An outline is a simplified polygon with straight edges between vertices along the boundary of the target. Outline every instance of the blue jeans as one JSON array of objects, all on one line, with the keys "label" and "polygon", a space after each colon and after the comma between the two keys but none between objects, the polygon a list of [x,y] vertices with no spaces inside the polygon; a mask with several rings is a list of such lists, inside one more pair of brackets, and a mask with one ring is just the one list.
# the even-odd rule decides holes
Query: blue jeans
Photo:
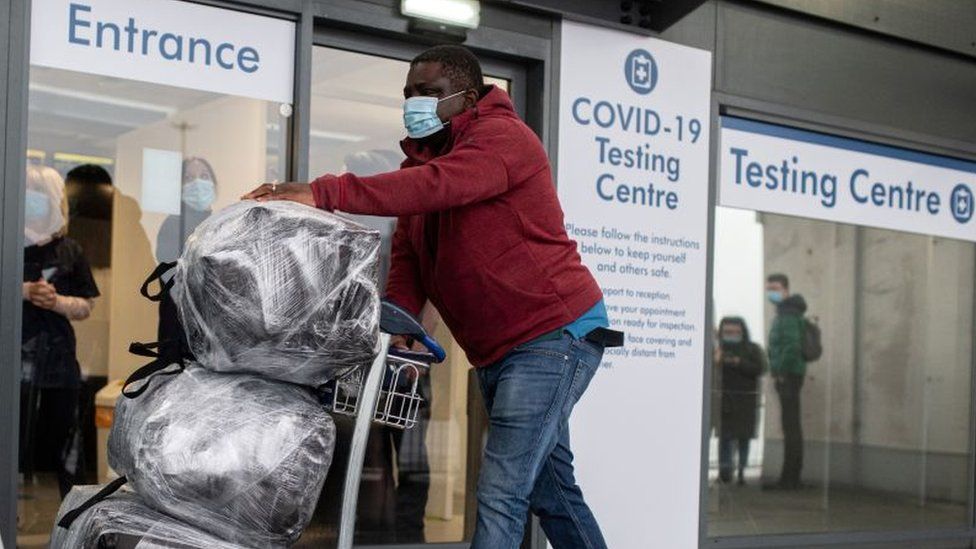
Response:
[{"label": "blue jeans", "polygon": [[489,427],[477,492],[478,507],[476,528],[471,549],[517,549],[521,544],[528,510],[537,515],[550,542],[556,549],[585,548],[604,549],[606,545],[598,524],[575,481],[570,447],[568,420],[573,407],[582,395],[599,366],[604,351],[601,347],[564,333],[562,338],[520,345],[496,363],[476,370],[489,418]]}]

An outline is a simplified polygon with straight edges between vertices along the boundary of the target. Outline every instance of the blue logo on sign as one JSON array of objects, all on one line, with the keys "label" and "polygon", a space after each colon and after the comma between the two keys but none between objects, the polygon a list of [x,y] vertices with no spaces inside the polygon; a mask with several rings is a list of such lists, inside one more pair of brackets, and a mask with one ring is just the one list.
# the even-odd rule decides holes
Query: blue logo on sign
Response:
[{"label": "blue logo on sign", "polygon": [[648,94],[653,90],[657,83],[658,73],[656,62],[649,52],[643,49],[636,49],[629,54],[626,60],[624,69],[627,82],[631,89],[639,94]]},{"label": "blue logo on sign", "polygon": [[952,214],[955,220],[960,223],[966,223],[973,217],[974,197],[972,190],[966,184],[960,183],[953,190],[950,197]]}]

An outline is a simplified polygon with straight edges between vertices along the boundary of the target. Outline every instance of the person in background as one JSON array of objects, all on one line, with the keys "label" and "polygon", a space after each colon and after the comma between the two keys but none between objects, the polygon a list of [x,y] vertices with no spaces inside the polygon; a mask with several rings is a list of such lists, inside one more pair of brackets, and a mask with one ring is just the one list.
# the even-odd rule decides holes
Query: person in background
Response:
[{"label": "person in background", "polygon": [[24,251],[21,410],[21,471],[52,469],[57,470],[60,493],[63,498],[74,483],[80,446],[77,434],[77,415],[81,372],[76,356],[76,341],[71,322],[88,318],[99,292],[83,250],[75,241],[66,237],[68,214],[64,183],[57,171],[49,167],[28,166],[25,205],[25,247]]},{"label": "person in background", "polygon": [[808,307],[802,295],[790,293],[789,278],[784,274],[772,274],[767,277],[766,284],[767,299],[776,307],[776,314],[769,334],[768,347],[770,370],[780,400],[784,450],[782,472],[778,483],[767,487],[790,490],[800,488],[803,459],[803,441],[801,419],[801,392],[806,372],[806,363],[803,357],[802,348],[806,324],[804,315]]},{"label": "person in background", "polygon": [[182,166],[181,213],[177,215],[170,215],[164,221],[157,235],[156,257],[159,262],[167,262],[177,260],[182,252],[186,239],[200,223],[212,214],[212,207],[216,197],[217,180],[213,169],[207,160],[199,157],[189,157],[184,160]]},{"label": "person in background", "polygon": [[111,229],[114,189],[111,176],[107,170],[101,166],[93,164],[82,164],[71,169],[65,176],[65,183],[71,221],[70,236],[82,246],[93,269],[108,269],[111,265]]},{"label": "person in background", "polygon": [[739,317],[724,317],[719,324],[719,345],[716,349],[715,362],[719,369],[721,378],[720,409],[718,430],[719,442],[719,480],[724,483],[732,482],[734,468],[733,459],[733,447],[737,444],[738,454],[737,480],[740,485],[745,484],[744,471],[748,458],[750,442],[756,436],[759,381],[766,367],[766,358],[760,346],[751,341],[745,320]]}]

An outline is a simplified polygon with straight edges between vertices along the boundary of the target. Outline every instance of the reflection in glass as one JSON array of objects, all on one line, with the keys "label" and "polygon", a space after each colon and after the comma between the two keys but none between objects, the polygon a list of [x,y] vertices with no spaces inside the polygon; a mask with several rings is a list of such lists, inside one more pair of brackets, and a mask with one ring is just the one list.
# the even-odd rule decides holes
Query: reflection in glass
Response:
[{"label": "reflection in glass", "polygon": [[[108,475],[104,449],[106,430],[95,427],[95,394],[110,380],[123,379],[147,360],[127,353],[129,342],[158,340],[159,306],[139,296],[139,287],[158,261],[176,259],[193,228],[211,213],[231,203],[262,180],[279,179],[286,172],[288,119],[280,114],[280,105],[259,100],[42,67],[30,67],[28,132],[29,164],[46,167],[66,178],[67,211],[71,213],[66,236],[76,242],[91,266],[92,285],[101,293],[84,322],[72,318],[79,378],[70,395],[46,403],[62,402],[77,420],[74,483],[103,483]],[[18,514],[18,546],[44,546],[60,501],[57,474],[49,473],[39,470],[19,485]],[[111,418],[110,407],[98,410],[99,418]],[[59,421],[60,427],[71,427],[71,422]]]},{"label": "reflection in glass", "polygon": [[[707,532],[713,537],[788,533],[952,527],[967,525],[973,313],[974,245],[968,242],[718,207],[716,215],[714,290],[715,318],[744,317],[755,341],[765,347],[771,373],[760,384],[758,438],[748,451],[744,486],[721,482],[727,477],[729,447],[712,438]],[[724,395],[721,376],[715,376],[713,404]]]}]

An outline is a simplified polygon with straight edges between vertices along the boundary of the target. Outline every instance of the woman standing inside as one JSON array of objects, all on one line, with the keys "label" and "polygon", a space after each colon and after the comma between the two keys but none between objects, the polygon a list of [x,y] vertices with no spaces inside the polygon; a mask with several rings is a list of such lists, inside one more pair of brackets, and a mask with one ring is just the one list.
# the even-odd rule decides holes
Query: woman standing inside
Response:
[{"label": "woman standing inside", "polygon": [[733,461],[733,446],[738,445],[738,484],[744,484],[744,470],[747,463],[751,439],[756,437],[758,405],[759,381],[766,368],[765,354],[759,345],[751,341],[745,321],[739,317],[726,317],[721,320],[719,327],[720,346],[716,350],[715,365],[720,369],[721,395],[718,431],[719,435],[719,480],[724,483],[731,482],[735,468]]},{"label": "woman standing inside", "polygon": [[56,470],[62,497],[71,489],[78,465],[77,413],[81,374],[77,359],[75,334],[70,322],[89,318],[94,298],[99,295],[89,264],[79,244],[67,237],[68,212],[64,183],[58,172],[49,167],[29,166],[27,170],[23,294],[21,413],[21,470],[28,473],[34,470]]}]

